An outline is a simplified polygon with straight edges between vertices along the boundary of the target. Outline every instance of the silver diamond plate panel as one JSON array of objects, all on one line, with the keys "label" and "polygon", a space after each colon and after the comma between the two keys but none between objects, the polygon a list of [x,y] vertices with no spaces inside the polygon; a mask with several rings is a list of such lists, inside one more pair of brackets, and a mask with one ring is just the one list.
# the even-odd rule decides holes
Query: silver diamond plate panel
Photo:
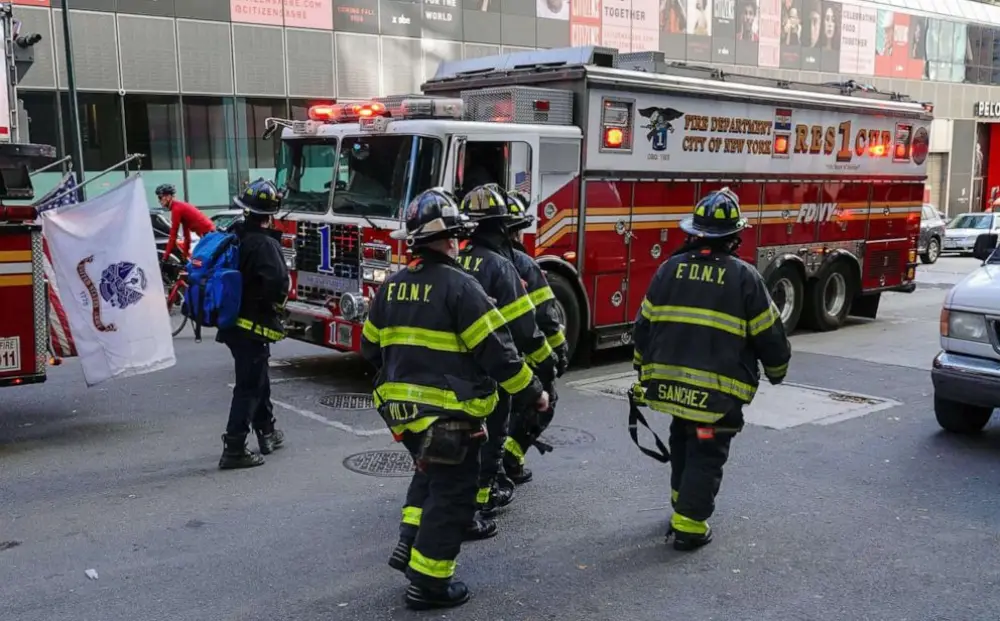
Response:
[{"label": "silver diamond plate panel", "polygon": [[[502,119],[506,122],[528,124],[559,125],[563,126],[572,125],[573,111],[572,93],[564,90],[523,87],[508,87],[462,91],[460,95],[466,106],[466,119],[477,121],[488,121]],[[540,100],[549,101],[550,109],[544,112],[535,110],[534,102]]]},{"label": "silver diamond plate panel", "polygon": [[42,232],[40,228],[31,232],[32,252],[32,257],[35,343],[35,352],[36,356],[35,373],[40,374],[45,372],[48,355],[49,326],[48,317],[48,302],[46,292],[44,269],[44,252]]}]

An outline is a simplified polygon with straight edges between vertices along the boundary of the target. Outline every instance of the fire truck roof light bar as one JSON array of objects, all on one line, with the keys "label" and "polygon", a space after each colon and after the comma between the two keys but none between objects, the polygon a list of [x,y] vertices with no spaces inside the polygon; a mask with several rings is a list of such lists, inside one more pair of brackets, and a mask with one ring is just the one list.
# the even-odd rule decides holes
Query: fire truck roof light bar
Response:
[{"label": "fire truck roof light bar", "polygon": [[311,121],[323,123],[337,123],[356,122],[377,117],[384,117],[404,119],[429,118],[462,119],[464,111],[464,102],[458,98],[413,98],[403,100],[399,105],[390,109],[383,103],[376,101],[365,103],[316,105],[309,108],[308,115]]}]

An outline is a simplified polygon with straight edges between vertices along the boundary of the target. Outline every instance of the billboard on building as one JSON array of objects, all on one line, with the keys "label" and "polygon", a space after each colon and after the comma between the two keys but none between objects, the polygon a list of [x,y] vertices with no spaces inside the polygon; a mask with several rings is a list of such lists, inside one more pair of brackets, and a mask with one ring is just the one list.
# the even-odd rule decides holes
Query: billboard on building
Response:
[{"label": "billboard on building", "polygon": [[712,62],[732,64],[734,62],[736,27],[736,0],[713,0],[712,15],[713,19],[712,30]]},{"label": "billboard on building", "polygon": [[328,30],[333,30],[333,19],[332,0],[230,0],[230,13],[232,22],[282,26]]},{"label": "billboard on building", "polygon": [[333,24],[335,30],[347,32],[375,34],[379,34],[379,0],[333,0]]}]

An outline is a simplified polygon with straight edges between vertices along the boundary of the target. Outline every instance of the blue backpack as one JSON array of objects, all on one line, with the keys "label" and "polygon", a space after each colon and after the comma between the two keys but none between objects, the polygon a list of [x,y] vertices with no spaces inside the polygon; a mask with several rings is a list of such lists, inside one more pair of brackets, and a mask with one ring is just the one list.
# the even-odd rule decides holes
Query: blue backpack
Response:
[{"label": "blue backpack", "polygon": [[234,327],[238,320],[242,294],[242,276],[239,270],[240,240],[235,234],[218,231],[206,233],[197,245],[186,267],[188,287],[181,312],[194,323],[196,340],[201,341],[200,327],[204,326],[225,329]]}]

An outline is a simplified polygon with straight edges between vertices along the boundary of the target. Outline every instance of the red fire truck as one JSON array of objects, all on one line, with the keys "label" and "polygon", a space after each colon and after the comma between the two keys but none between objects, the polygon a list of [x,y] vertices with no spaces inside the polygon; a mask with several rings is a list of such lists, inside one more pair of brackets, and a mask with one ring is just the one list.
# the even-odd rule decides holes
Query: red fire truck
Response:
[{"label": "red fire truck", "polygon": [[48,301],[44,270],[44,258],[41,226],[34,223],[37,216],[34,207],[5,204],[14,201],[29,201],[35,196],[29,176],[32,167],[55,160],[56,150],[52,146],[18,143],[19,138],[26,139],[27,131],[19,131],[16,83],[17,70],[33,60],[29,50],[41,37],[35,34],[21,34],[19,22],[13,19],[10,4],[0,5],[0,30],[5,43],[0,48],[0,65],[4,68],[7,79],[0,79],[0,387],[41,382],[45,380],[49,351]]},{"label": "red fire truck", "polygon": [[622,54],[607,48],[586,47],[535,51],[443,63],[421,94],[311,107],[308,121],[271,120],[269,134],[283,126],[278,182],[288,187],[282,226],[288,262],[294,273],[288,323],[292,337],[344,351],[357,350],[368,301],[377,286],[406,258],[406,245],[390,240],[388,232],[401,226],[402,207],[420,191],[439,185],[461,193],[489,181],[528,192],[537,218],[526,243],[548,274],[572,348],[606,348],[629,343],[631,325],[656,268],[685,240],[678,223],[706,193],[728,185],[738,196],[752,226],[738,252],[763,273],[789,332],[801,323],[817,331],[840,328],[848,314],[875,318],[882,291],[913,291],[932,107],[852,82],[820,85],[789,83],[669,63],[657,52]]}]

